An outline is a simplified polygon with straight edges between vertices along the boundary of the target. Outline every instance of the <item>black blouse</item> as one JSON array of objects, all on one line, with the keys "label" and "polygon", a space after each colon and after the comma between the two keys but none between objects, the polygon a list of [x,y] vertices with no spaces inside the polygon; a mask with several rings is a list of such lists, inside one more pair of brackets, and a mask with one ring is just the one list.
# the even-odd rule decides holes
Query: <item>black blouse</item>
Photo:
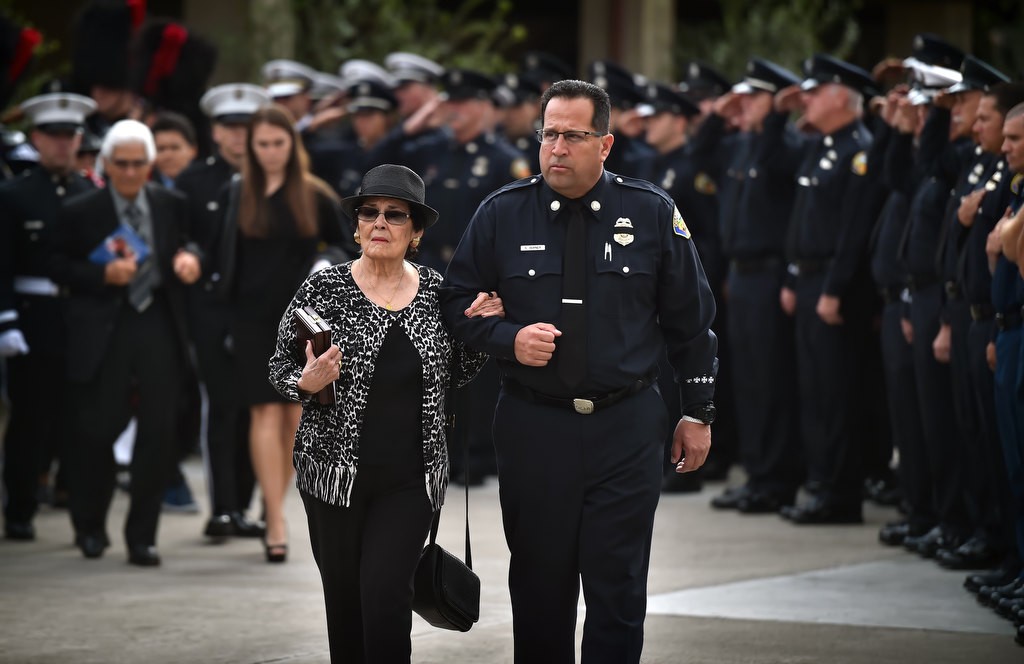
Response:
[{"label": "black blouse", "polygon": [[377,357],[368,395],[359,445],[359,463],[364,464],[413,464],[422,469],[422,363],[418,352],[400,325],[393,325],[386,336]]}]

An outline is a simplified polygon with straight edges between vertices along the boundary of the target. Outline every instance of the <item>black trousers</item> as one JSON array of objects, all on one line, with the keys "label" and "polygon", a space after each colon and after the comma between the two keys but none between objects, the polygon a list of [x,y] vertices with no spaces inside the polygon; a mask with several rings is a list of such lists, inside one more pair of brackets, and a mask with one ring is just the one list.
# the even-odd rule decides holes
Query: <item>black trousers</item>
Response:
[{"label": "black trousers", "polygon": [[158,293],[152,305],[140,314],[124,303],[110,338],[107,352],[94,378],[89,383],[72,383],[70,403],[76,437],[68,452],[71,489],[70,507],[73,525],[78,535],[103,533],[113,493],[115,469],[113,444],[131,417],[133,385],[138,401],[135,411],[138,428],[130,469],[132,480],[130,490],[131,502],[124,533],[127,545],[155,545],[162,497],[175,459],[176,405],[184,356],[174,332],[174,322],[165,299]]},{"label": "black trousers", "polygon": [[915,291],[911,308],[911,321],[914,331],[913,348],[915,379],[925,441],[926,467],[930,482],[933,499],[933,512],[940,523],[953,532],[966,533],[971,528],[964,498],[964,476],[961,464],[948,462],[962,454],[964,437],[959,410],[954,407],[954,394],[951,365],[938,362],[934,357],[933,342],[940,328],[940,315],[943,308],[942,284],[938,283]]},{"label": "black trousers", "polygon": [[207,481],[213,515],[245,511],[250,503],[255,483],[249,447],[249,409],[238,400],[236,367],[226,340],[230,324],[229,305],[197,286],[189,295],[189,314],[200,379],[205,390],[207,406],[207,427],[205,440],[201,441],[207,474]]},{"label": "black trousers", "polygon": [[928,454],[919,406],[912,345],[907,342],[903,334],[901,324],[904,306],[902,302],[896,301],[886,305],[883,311],[881,333],[881,346],[884,363],[886,394],[894,443],[900,452],[899,475],[905,498],[910,507],[908,521],[920,527],[935,525],[934,504]]},{"label": "black trousers", "polygon": [[7,391],[11,408],[6,433],[3,440],[3,482],[6,493],[5,520],[15,522],[30,522],[38,510],[37,495],[40,475],[48,470],[53,459],[62,454],[68,432],[66,419],[53,415],[53,404],[64,401],[66,362],[62,338],[54,331],[62,317],[61,301],[57,298],[19,295],[19,325],[30,348],[29,354],[7,358]]},{"label": "black trousers", "polygon": [[732,269],[728,280],[730,301],[728,330],[733,362],[731,367],[736,405],[736,420],[739,436],[739,457],[747,473],[749,487],[785,499],[792,498],[803,478],[804,468],[797,424],[798,408],[795,362],[795,333],[792,319],[783,313],[778,302],[778,294],[782,285],[782,268],[745,273]]},{"label": "black trousers", "polygon": [[797,285],[796,336],[797,346],[797,363],[800,404],[800,422],[808,479],[820,483],[823,500],[846,504],[861,504],[862,491],[864,440],[854,440],[852,416],[853,387],[856,365],[853,355],[856,349],[850,337],[852,322],[848,314],[844,324],[834,326],[824,323],[815,311],[822,290],[823,274],[800,276]]},{"label": "black trousers", "polygon": [[411,651],[413,576],[434,514],[427,497],[422,467],[405,468],[389,465],[359,467],[348,508],[331,505],[305,493],[301,493],[306,512],[313,555],[320,571],[324,591],[331,658],[332,663],[409,663]]},{"label": "black trousers", "polygon": [[654,516],[660,493],[662,451],[668,424],[662,397],[653,386],[604,410],[583,416],[571,410],[535,404],[502,390],[494,420],[503,526],[510,553],[509,585],[513,612],[515,659],[516,664],[574,663],[575,659],[575,630],[581,578],[586,605],[582,662],[639,663],[643,642],[647,578]]}]

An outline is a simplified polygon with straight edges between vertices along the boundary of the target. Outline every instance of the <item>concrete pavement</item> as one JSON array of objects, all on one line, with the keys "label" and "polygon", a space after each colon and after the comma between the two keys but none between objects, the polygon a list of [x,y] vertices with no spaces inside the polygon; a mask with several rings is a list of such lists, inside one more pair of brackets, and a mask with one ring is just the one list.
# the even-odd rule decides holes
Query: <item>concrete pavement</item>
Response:
[{"label": "concrete pavement", "polygon": [[[911,662],[989,664],[1024,662],[1024,649],[1014,644],[1012,626],[981,607],[960,587],[964,574],[944,571],[929,562],[876,544],[877,527],[896,516],[892,510],[868,507],[866,526],[795,527],[774,516],[749,516],[711,511],[707,502],[723,485],[711,483],[702,494],[662,496],[652,554],[644,663],[782,664]],[[119,493],[107,525],[114,544],[100,560],[85,560],[74,546],[67,513],[45,508],[37,519],[38,540],[31,543],[0,541],[0,662],[21,664],[210,662],[237,663],[324,663],[329,661],[319,577],[310,553],[301,503],[294,493],[289,498],[290,555],[286,565],[267,565],[259,541],[238,539],[219,546],[207,543],[200,534],[207,515],[164,514],[158,540],[164,566],[153,570],[127,566],[121,532],[127,499]],[[413,662],[512,662],[511,614],[506,584],[508,559],[501,528],[495,479],[470,492],[474,558],[483,586],[481,620],[467,635],[436,630],[415,617],[413,632]],[[461,487],[451,487],[438,541],[461,554],[464,509]],[[202,469],[196,459],[185,467],[193,490],[202,494]],[[581,601],[580,627],[586,615]]]}]

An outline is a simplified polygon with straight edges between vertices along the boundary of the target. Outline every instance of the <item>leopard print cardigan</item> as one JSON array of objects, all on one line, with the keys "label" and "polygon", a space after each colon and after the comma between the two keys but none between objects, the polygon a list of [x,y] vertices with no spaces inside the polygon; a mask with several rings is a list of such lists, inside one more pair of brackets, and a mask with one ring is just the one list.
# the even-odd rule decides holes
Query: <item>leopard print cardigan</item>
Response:
[{"label": "leopard print cardigan", "polygon": [[[443,504],[449,469],[445,429],[445,402],[447,390],[470,382],[487,359],[486,354],[469,351],[446,330],[439,309],[437,293],[442,277],[436,270],[418,265],[419,291],[409,305],[399,311],[389,311],[368,300],[352,278],[352,261],[321,270],[307,278],[290,303],[279,324],[276,350],[269,363],[271,384],[288,399],[305,402],[295,441],[293,457],[297,488],[332,505],[348,506],[358,467],[360,431],[377,356],[391,325],[400,325],[420,355],[423,369],[422,430],[426,493],[435,511]],[[296,385],[305,364],[305,351],[297,344],[293,310],[311,305],[334,330],[334,341],[342,351],[342,373],[336,382],[337,404],[322,405],[299,394]]]}]

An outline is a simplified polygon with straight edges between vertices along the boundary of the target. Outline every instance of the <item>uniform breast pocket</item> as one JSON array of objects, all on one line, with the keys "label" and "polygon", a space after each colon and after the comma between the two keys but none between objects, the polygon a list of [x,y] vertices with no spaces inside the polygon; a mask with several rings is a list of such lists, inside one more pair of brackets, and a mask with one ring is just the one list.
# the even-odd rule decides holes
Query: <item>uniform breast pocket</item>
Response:
[{"label": "uniform breast pocket", "polygon": [[615,318],[631,318],[653,310],[656,292],[656,277],[655,263],[652,257],[621,251],[614,253],[611,258],[595,258],[596,287],[593,291],[595,300],[594,305],[596,312],[603,316]]},{"label": "uniform breast pocket", "polygon": [[499,293],[502,297],[507,316],[510,320],[529,323],[541,321],[550,322],[559,314],[562,273],[562,255],[545,251],[543,252],[520,252],[505,265],[499,286]]}]

